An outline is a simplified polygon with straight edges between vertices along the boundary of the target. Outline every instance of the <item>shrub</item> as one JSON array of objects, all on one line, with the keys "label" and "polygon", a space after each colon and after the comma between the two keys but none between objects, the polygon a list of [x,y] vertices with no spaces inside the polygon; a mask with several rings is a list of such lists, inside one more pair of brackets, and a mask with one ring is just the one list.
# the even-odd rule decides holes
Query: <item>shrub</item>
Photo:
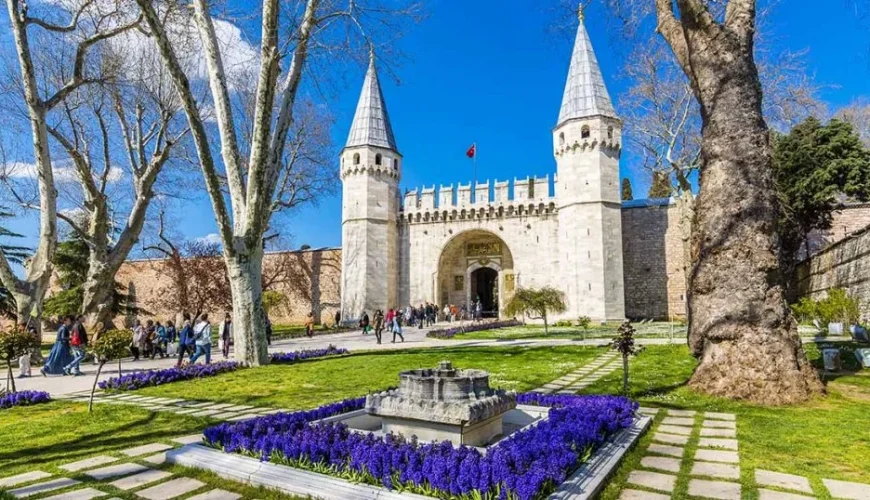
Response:
[{"label": "shrub", "polygon": [[454,327],[443,329],[434,329],[429,331],[426,336],[431,338],[448,339],[460,334],[481,331],[518,326],[523,324],[515,319],[508,320],[485,323],[474,323],[459,327]]},{"label": "shrub", "polygon": [[562,291],[551,287],[545,287],[540,289],[526,288],[518,288],[504,307],[506,316],[515,316],[519,314],[527,315],[533,319],[542,319],[544,323],[545,334],[548,334],[548,318],[550,313],[561,313],[566,310],[565,295]]},{"label": "shrub", "polygon": [[14,327],[10,327],[0,332],[0,358],[7,364],[7,390],[11,387],[11,391],[16,392],[15,383],[12,370],[12,361],[26,354],[33,349],[37,349],[41,346],[39,337],[24,329]]},{"label": "shrub", "polygon": [[578,318],[577,325],[587,331],[591,323],[591,318],[588,316],[582,316]]},{"label": "shrub", "polygon": [[804,297],[791,306],[794,315],[799,322],[810,322],[816,319],[824,329],[830,323],[842,323],[846,325],[857,324],[859,320],[859,303],[857,299],[849,296],[845,290],[840,288],[828,289],[826,298],[819,300],[814,300],[808,297]]},{"label": "shrub", "polygon": [[23,391],[15,393],[6,393],[0,396],[0,409],[7,409],[16,406],[27,406],[46,402],[50,401],[50,397],[49,393],[42,391]]},{"label": "shrub", "polygon": [[628,395],[629,367],[628,358],[639,353],[641,349],[636,347],[634,338],[636,333],[635,328],[631,325],[630,321],[626,321],[617,329],[617,334],[611,343],[611,347],[621,354],[623,365],[623,393]]},{"label": "shrub", "polygon": [[88,346],[88,350],[94,355],[98,365],[89,401],[88,411],[92,412],[94,394],[96,390],[100,375],[105,364],[111,360],[120,359],[128,353],[131,337],[130,332],[123,330],[112,330],[104,332],[98,332],[96,339]]},{"label": "shrub", "polygon": [[365,399],[350,400],[309,412],[273,415],[235,424],[223,424],[205,430],[204,435],[208,443],[227,452],[236,452],[258,457],[264,461],[271,461],[397,490],[445,498],[468,498],[492,500],[499,498],[533,499],[542,497],[554,489],[595,450],[614,434],[630,426],[637,405],[626,398],[611,396],[544,395],[534,393],[518,395],[518,401],[550,405],[549,419],[519,431],[482,452],[476,448],[464,446],[455,447],[449,442],[423,444],[393,435],[378,437],[370,433],[356,433],[339,423],[311,423],[313,419],[361,408]]}]

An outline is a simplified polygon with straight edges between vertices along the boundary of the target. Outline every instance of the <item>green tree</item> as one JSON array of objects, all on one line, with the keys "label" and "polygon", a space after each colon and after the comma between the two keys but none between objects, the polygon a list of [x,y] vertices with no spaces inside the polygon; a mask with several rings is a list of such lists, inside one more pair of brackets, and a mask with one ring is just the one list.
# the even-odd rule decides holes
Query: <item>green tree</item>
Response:
[{"label": "green tree", "polygon": [[623,363],[623,393],[628,395],[629,365],[628,360],[629,356],[635,355],[641,350],[635,344],[635,335],[636,331],[629,321],[625,321],[618,329],[616,337],[612,340],[611,347],[621,354]]},{"label": "green tree", "polygon": [[[32,252],[32,248],[5,243],[0,245],[0,250],[9,262],[22,265]],[[16,303],[13,296],[6,287],[4,282],[4,287],[0,289],[0,315],[12,319],[16,319]],[[4,239],[9,238],[16,239],[25,237],[23,235],[14,232],[0,225],[0,238]],[[0,206],[0,220],[12,218],[16,215],[6,207]]]},{"label": "green tree", "polygon": [[93,402],[95,392],[101,372],[105,364],[110,361],[115,359],[119,360],[126,355],[129,351],[131,332],[124,330],[110,330],[100,334],[94,341],[89,344],[88,349],[94,356],[97,361],[98,365],[90,397],[88,409],[89,413],[92,412]]},{"label": "green tree", "polygon": [[778,229],[782,243],[781,265],[789,283],[793,282],[794,270],[798,259],[810,253],[809,238],[812,231],[822,231],[831,228],[832,214],[838,204],[840,195],[865,202],[870,194],[870,154],[849,122],[834,119],[825,125],[813,116],[795,126],[788,134],[774,136],[774,168],[777,191],[782,207],[779,220]]},{"label": "green tree", "polygon": [[633,200],[633,195],[631,181],[627,178],[623,178],[621,186],[621,199],[624,201]]},{"label": "green tree", "polygon": [[667,198],[671,196],[672,192],[672,187],[670,181],[670,177],[668,172],[660,171],[657,170],[652,172],[652,182],[648,194],[648,198]]},{"label": "green tree", "polygon": [[12,369],[12,361],[27,353],[32,349],[36,349],[40,347],[40,339],[35,335],[23,328],[10,327],[0,333],[0,358],[7,364],[7,391],[16,392],[15,384]]},{"label": "green tree", "polygon": [[505,314],[508,316],[515,316],[521,314],[526,315],[533,319],[542,319],[544,322],[545,334],[548,334],[548,317],[550,313],[559,313],[564,312],[567,308],[565,302],[565,296],[563,292],[551,287],[545,287],[541,289],[523,288],[518,288],[513,296],[505,306]]},{"label": "green tree", "polygon": [[262,298],[263,308],[266,314],[269,315],[277,307],[285,302],[287,298],[284,294],[273,290],[268,290],[263,292]]}]

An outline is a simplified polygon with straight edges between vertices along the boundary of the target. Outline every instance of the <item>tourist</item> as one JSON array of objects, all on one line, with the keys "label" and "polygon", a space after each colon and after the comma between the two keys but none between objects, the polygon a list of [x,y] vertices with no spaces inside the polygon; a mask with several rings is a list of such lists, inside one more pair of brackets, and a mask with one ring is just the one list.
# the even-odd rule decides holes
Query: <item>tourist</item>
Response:
[{"label": "tourist", "polygon": [[195,351],[195,339],[189,315],[186,312],[183,316],[184,320],[182,328],[179,333],[178,350],[178,356],[177,367],[182,365],[185,354],[187,354],[189,358],[193,358]]},{"label": "tourist", "polygon": [[83,324],[84,316],[78,316],[72,326],[70,336],[70,343],[71,349],[74,359],[68,365],[64,367],[64,372],[68,375],[81,376],[80,363],[85,357],[88,340],[86,332]]},{"label": "tourist", "polygon": [[382,310],[378,309],[374,312],[373,320],[374,322],[374,327],[375,335],[377,340],[377,344],[381,344],[381,336],[383,331],[385,318]]},{"label": "tourist", "polygon": [[305,328],[306,334],[309,338],[313,338],[314,328],[314,312],[309,312],[306,319]]},{"label": "tourist", "polygon": [[334,316],[335,324],[335,329],[338,329],[340,325],[341,318],[341,314],[340,310],[337,310]]},{"label": "tourist", "polygon": [[149,357],[153,358],[154,348],[154,344],[156,340],[156,329],[153,320],[147,320],[145,328],[144,347],[143,355],[147,358]]},{"label": "tourist", "polygon": [[266,315],[265,322],[265,333],[266,335],[267,345],[271,345],[272,339],[273,330],[272,323],[268,315]]},{"label": "tourist", "polygon": [[425,310],[423,304],[420,304],[418,309],[417,310],[417,323],[418,329],[423,329],[424,327]]},{"label": "tourist", "polygon": [[161,359],[165,358],[168,350],[167,347],[169,342],[166,329],[158,319],[155,323],[156,338],[154,344],[154,349],[151,355],[151,359],[154,359],[157,354],[159,354]]},{"label": "tourist", "polygon": [[391,330],[393,334],[392,343],[395,343],[397,334],[400,338],[403,343],[404,342],[404,338],[402,334],[401,322],[399,318],[400,318],[401,314],[394,314],[391,326]]},{"label": "tourist", "polygon": [[228,359],[232,336],[232,321],[230,313],[226,313],[224,321],[221,322],[218,333],[219,341],[223,356],[224,359]]},{"label": "tourist", "polygon": [[176,344],[178,333],[173,320],[167,320],[165,328],[166,336],[166,354],[168,357],[172,357],[176,355],[178,350]]},{"label": "tourist", "polygon": [[445,305],[443,309],[443,316],[445,321],[452,322],[451,314],[451,310],[449,305]]},{"label": "tourist", "polygon": [[[29,351],[20,356],[18,360],[19,364],[19,374],[18,379],[31,377],[31,355]],[[34,336],[38,336],[37,331],[26,323],[19,323],[17,326],[19,332],[27,332]]]},{"label": "tourist", "polygon": [[482,319],[482,303],[479,297],[478,298],[474,307],[474,317],[475,321],[481,321]]},{"label": "tourist", "polygon": [[141,353],[145,344],[146,330],[142,325],[140,320],[136,319],[134,324],[130,349],[133,356],[133,361],[139,361]]},{"label": "tourist", "polygon": [[370,322],[368,314],[363,310],[359,324],[362,331],[363,335],[369,334],[368,333]]},{"label": "tourist", "polygon": [[72,320],[71,315],[59,318],[60,325],[57,332],[56,341],[50,352],[41,370],[42,376],[53,375],[66,375],[64,367],[68,365],[73,359],[70,347],[70,340]]},{"label": "tourist", "polygon": [[210,364],[211,354],[211,346],[212,342],[211,335],[211,326],[208,320],[208,314],[204,314],[200,317],[200,321],[194,326],[193,331],[196,349],[195,353],[190,359],[190,364],[194,364],[201,356],[205,355],[205,364]]}]

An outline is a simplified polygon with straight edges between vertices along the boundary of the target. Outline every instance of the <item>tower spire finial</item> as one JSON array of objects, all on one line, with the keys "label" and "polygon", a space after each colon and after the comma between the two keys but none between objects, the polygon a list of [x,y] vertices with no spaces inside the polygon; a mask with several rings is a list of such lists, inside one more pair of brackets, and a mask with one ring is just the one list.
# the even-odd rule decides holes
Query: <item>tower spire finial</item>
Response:
[{"label": "tower spire finial", "polygon": [[369,59],[370,65],[373,65],[375,60],[374,45],[370,41],[369,46]]},{"label": "tower spire finial", "polygon": [[583,22],[585,18],[584,7],[583,2],[581,1],[578,7],[578,18],[581,23]]}]

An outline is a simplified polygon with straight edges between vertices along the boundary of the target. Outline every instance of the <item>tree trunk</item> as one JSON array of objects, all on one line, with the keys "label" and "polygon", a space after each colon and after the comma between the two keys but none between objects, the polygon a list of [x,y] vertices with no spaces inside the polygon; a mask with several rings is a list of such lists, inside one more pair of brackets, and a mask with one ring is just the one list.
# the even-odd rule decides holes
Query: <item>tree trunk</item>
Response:
[{"label": "tree trunk", "polygon": [[100,361],[96,373],[89,400],[88,411],[90,413],[92,412],[94,396],[98,383],[101,371],[106,362],[104,361]]},{"label": "tree trunk", "polygon": [[623,394],[628,396],[629,390],[629,385],[628,387],[629,379],[629,363],[627,354],[622,354],[623,370]]},{"label": "tree trunk", "polygon": [[270,359],[265,334],[265,314],[262,307],[262,261],[263,253],[261,247],[248,255],[246,259],[241,253],[236,259],[229,260],[228,271],[232,294],[233,310],[233,331],[235,359],[239,362],[251,366],[258,366],[268,364]]},{"label": "tree trunk", "polygon": [[[700,362],[690,381],[692,388],[714,395],[766,404],[787,404],[801,402],[823,391],[819,377],[808,362],[796,330],[796,324],[785,301],[778,259],[780,246],[776,229],[779,209],[774,188],[769,131],[762,115],[762,93],[752,51],[751,28],[711,28],[703,17],[693,18],[691,14],[681,20],[689,49],[683,55],[689,62],[683,65],[691,79],[701,107],[702,121],[702,152],[701,187],[696,203],[693,249],[694,265],[689,293],[689,347]],[[749,37],[748,41],[740,38],[740,32]],[[692,3],[680,0],[680,6]]]},{"label": "tree trunk", "polygon": [[544,322],[545,332],[545,336],[548,336],[548,323],[546,314],[544,314],[543,313],[542,318]]},{"label": "tree trunk", "polygon": [[118,376],[121,377],[122,375],[122,371],[121,358],[119,358],[118,361]]},{"label": "tree trunk", "polygon": [[[11,359],[7,361],[7,391],[8,392],[15,393],[16,391],[15,383],[12,368]],[[11,386],[11,392],[10,389],[10,384]]]},{"label": "tree trunk", "polygon": [[83,285],[83,299],[81,311],[87,318],[87,324],[92,326],[100,322],[108,329],[113,317],[112,310],[115,287],[115,270],[106,264],[91,258],[89,264],[86,279]]}]

